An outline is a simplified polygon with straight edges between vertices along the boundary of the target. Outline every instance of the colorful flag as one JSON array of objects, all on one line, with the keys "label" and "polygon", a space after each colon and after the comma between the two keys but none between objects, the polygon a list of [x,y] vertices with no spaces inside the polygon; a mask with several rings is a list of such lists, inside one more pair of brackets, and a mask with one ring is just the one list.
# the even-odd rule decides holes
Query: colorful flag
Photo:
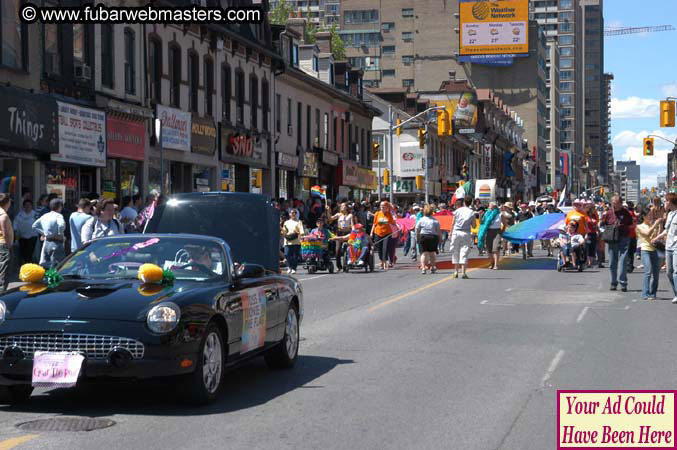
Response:
[{"label": "colorful flag", "polygon": [[318,185],[311,187],[310,194],[314,197],[318,197],[326,200],[326,190],[322,187]]}]

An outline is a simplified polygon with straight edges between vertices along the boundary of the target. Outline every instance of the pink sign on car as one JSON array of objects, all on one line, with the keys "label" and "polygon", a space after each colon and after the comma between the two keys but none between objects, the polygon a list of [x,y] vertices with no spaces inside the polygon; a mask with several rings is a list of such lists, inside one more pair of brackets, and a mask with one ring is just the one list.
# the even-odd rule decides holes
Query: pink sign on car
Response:
[{"label": "pink sign on car", "polygon": [[32,386],[37,387],[72,387],[76,385],[84,358],[81,354],[64,352],[49,352],[39,351],[34,353],[32,377]]}]

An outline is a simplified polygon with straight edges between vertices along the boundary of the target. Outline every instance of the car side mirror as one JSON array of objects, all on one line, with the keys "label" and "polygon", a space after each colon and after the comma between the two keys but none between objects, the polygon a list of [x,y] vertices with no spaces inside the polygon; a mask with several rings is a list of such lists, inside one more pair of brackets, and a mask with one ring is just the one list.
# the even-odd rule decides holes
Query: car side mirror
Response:
[{"label": "car side mirror", "polygon": [[258,264],[244,264],[239,266],[235,272],[234,281],[239,281],[243,279],[250,278],[257,278],[261,277],[265,275],[265,268]]}]

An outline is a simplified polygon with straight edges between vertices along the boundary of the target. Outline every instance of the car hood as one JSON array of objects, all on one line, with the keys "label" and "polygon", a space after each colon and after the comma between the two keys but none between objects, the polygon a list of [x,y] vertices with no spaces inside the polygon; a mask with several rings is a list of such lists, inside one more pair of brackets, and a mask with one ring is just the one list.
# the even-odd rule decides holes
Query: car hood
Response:
[{"label": "car hood", "polygon": [[169,286],[149,285],[136,280],[66,280],[56,287],[49,288],[41,284],[28,284],[8,291],[0,297],[7,307],[7,320],[20,319],[92,319],[134,321],[144,321],[148,310],[154,305],[166,301],[172,301],[179,304],[189,296],[199,293],[205,283],[178,281]]}]

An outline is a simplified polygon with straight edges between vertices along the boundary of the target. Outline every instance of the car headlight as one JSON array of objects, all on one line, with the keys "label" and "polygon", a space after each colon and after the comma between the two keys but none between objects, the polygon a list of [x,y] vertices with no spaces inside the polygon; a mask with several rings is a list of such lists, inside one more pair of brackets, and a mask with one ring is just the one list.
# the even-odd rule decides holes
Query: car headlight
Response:
[{"label": "car headlight", "polygon": [[0,323],[4,322],[6,316],[7,310],[5,303],[2,301],[0,301]]},{"label": "car headlight", "polygon": [[155,306],[151,309],[149,311],[147,315],[147,324],[150,330],[156,333],[167,333],[175,329],[179,322],[180,318],[180,309],[175,303],[167,302]]}]

